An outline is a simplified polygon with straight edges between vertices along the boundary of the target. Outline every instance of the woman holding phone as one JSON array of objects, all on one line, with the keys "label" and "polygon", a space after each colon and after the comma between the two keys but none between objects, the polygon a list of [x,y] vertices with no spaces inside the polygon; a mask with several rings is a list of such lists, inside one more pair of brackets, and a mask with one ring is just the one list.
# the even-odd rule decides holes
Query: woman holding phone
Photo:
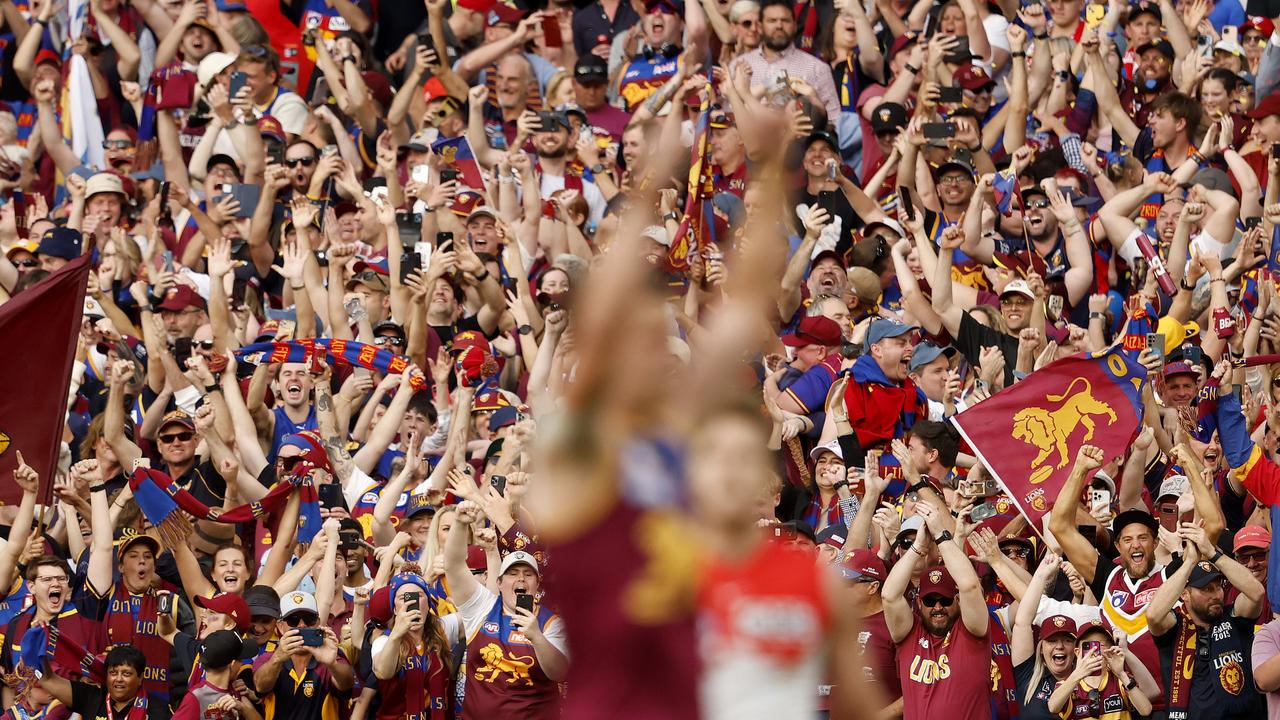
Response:
[{"label": "woman holding phone", "polygon": [[1145,669],[1139,672],[1148,676],[1140,682],[1138,678],[1129,674],[1126,670],[1142,667],[1140,662],[1126,649],[1116,644],[1111,628],[1099,618],[1081,625],[1078,630],[1079,641],[1075,651],[1075,670],[1059,684],[1047,701],[1047,711],[1060,717],[1083,718],[1103,718],[1121,720],[1151,714],[1151,702],[1142,685],[1149,689],[1156,684]]},{"label": "woman holding phone", "polygon": [[1060,556],[1050,551],[1037,568],[1018,607],[1011,633],[1011,651],[1018,698],[1022,706],[1021,718],[1028,720],[1047,720],[1061,716],[1050,711],[1048,703],[1055,690],[1069,678],[1076,665],[1077,633],[1076,622],[1066,615],[1053,614],[1043,619],[1039,625],[1039,641],[1035,639],[1034,619],[1046,587],[1056,576],[1061,565]]},{"label": "woman holding phone", "polygon": [[392,623],[386,634],[374,638],[371,645],[372,668],[377,679],[380,700],[376,714],[377,720],[397,720],[428,717],[432,720],[449,720],[454,717],[453,691],[455,671],[452,646],[461,639],[462,624],[459,615],[452,613],[441,617],[431,611],[426,582],[416,574],[403,573],[393,577],[390,583],[394,610]]}]

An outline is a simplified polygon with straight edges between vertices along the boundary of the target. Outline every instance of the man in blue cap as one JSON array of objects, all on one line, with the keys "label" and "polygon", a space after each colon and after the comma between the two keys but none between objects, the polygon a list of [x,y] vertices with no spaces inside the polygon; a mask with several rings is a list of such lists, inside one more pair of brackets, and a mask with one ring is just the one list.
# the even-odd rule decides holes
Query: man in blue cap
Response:
[{"label": "man in blue cap", "polygon": [[[914,336],[918,328],[887,318],[872,321],[866,332],[863,354],[855,360],[850,372],[851,379],[846,385],[844,393],[844,410],[863,450],[882,452],[882,463],[894,464],[888,451],[890,441],[903,436],[917,420],[925,417],[925,396],[915,385],[909,374],[909,365],[912,356]],[[851,466],[860,465],[858,458],[845,460]]]},{"label": "man in blue cap", "polygon": [[51,272],[55,271],[82,254],[82,236],[80,232],[74,229],[65,227],[55,227],[45,231],[35,252],[42,269]]},{"label": "man in blue cap", "polygon": [[[925,395],[928,410],[927,417],[933,420],[942,420],[946,412],[945,406],[946,398],[946,386],[951,359],[957,354],[955,348],[949,346],[942,347],[930,342],[922,342],[914,348],[908,366],[909,373],[912,380]],[[956,408],[952,408],[950,412],[955,413]]]}]

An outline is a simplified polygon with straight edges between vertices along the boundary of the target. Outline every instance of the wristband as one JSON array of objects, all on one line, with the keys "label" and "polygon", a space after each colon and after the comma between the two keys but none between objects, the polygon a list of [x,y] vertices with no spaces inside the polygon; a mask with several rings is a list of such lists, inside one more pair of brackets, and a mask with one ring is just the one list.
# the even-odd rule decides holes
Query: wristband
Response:
[{"label": "wristband", "polygon": [[679,215],[673,211],[667,213],[662,216],[662,220],[665,222],[671,222],[678,221]]},{"label": "wristband", "polygon": [[490,273],[487,267],[486,269],[485,267],[483,275],[476,275],[475,278],[478,282],[482,282],[490,277]]},{"label": "wristband", "polygon": [[100,484],[88,486],[90,493],[99,492],[106,492],[106,487],[105,483],[98,483]]},{"label": "wristband", "polygon": [[1050,33],[1046,32],[1042,34],[1033,34],[1034,39],[1039,40],[1044,40],[1049,38],[1049,34]]},{"label": "wristband", "polygon": [[149,303],[139,306],[140,311],[143,312],[150,313],[154,312],[153,305]]},{"label": "wristband", "polygon": [[215,384],[206,385],[204,388],[205,394],[210,394],[221,390],[220,385],[213,383]]},{"label": "wristband", "polygon": [[305,289],[305,283],[301,285],[296,285],[296,286],[291,283],[290,286],[291,289],[296,291]]},{"label": "wristband", "polygon": [[517,329],[517,333],[521,335],[530,335],[533,331],[532,325],[527,324],[520,325]]},{"label": "wristband", "polygon": [[833,484],[833,490],[839,491],[842,487],[847,488],[849,487],[849,482],[846,480],[840,480]]},{"label": "wristband", "polygon": [[920,71],[920,69],[915,67],[908,63],[904,63],[904,69],[905,69],[912,74],[918,74]]},{"label": "wristband", "polygon": [[1091,311],[1087,314],[1090,320],[1095,319],[1100,319],[1105,320],[1105,314],[1101,312]]},{"label": "wristband", "polygon": [[906,492],[918,492],[925,488],[932,487],[930,483],[926,479],[921,479],[920,481],[907,487]]},{"label": "wristband", "polygon": [[1179,281],[1179,285],[1182,290],[1190,291],[1194,291],[1195,285],[1188,284],[1185,277]]},{"label": "wristband", "polygon": [[1132,690],[1136,688],[1138,684],[1134,678],[1130,677],[1128,681],[1126,682],[1124,687],[1128,690]]},{"label": "wristband", "polygon": [[1026,53],[1022,51],[1018,51],[1016,52],[1011,52],[1010,55],[1011,58],[1026,58]]}]

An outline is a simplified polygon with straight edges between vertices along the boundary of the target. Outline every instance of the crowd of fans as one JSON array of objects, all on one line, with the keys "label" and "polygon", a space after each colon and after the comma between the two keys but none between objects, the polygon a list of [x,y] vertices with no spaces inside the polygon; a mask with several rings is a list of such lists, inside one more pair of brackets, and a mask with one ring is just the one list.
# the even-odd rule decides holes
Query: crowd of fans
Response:
[{"label": "crowd of fans", "polygon": [[[59,465],[49,478],[22,462],[13,476],[23,500],[0,510],[0,663],[6,719],[381,720],[620,718],[1280,718],[1280,634],[1267,595],[1272,505],[1280,502],[1280,174],[1280,8],[1234,0],[553,0],[545,5],[475,0],[0,0],[0,304],[22,296],[85,254],[91,262]],[[950,421],[1064,357],[1117,346],[1143,365],[1142,422],[1118,458],[1073,436],[1042,522],[1030,521]],[[213,511],[156,516],[139,489],[163,478]]]}]

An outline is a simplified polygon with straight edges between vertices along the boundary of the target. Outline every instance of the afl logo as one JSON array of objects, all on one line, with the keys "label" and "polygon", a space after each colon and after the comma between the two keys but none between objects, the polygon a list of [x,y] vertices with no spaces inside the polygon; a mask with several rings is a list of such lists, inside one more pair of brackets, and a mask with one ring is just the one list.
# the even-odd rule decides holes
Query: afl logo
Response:
[{"label": "afl logo", "polygon": [[1112,593],[1110,597],[1111,604],[1116,607],[1120,607],[1126,603],[1129,597],[1128,592],[1117,590]]},{"label": "afl logo", "polygon": [[494,622],[486,622],[483,626],[483,630],[488,634],[495,635],[499,632],[499,625]]}]

